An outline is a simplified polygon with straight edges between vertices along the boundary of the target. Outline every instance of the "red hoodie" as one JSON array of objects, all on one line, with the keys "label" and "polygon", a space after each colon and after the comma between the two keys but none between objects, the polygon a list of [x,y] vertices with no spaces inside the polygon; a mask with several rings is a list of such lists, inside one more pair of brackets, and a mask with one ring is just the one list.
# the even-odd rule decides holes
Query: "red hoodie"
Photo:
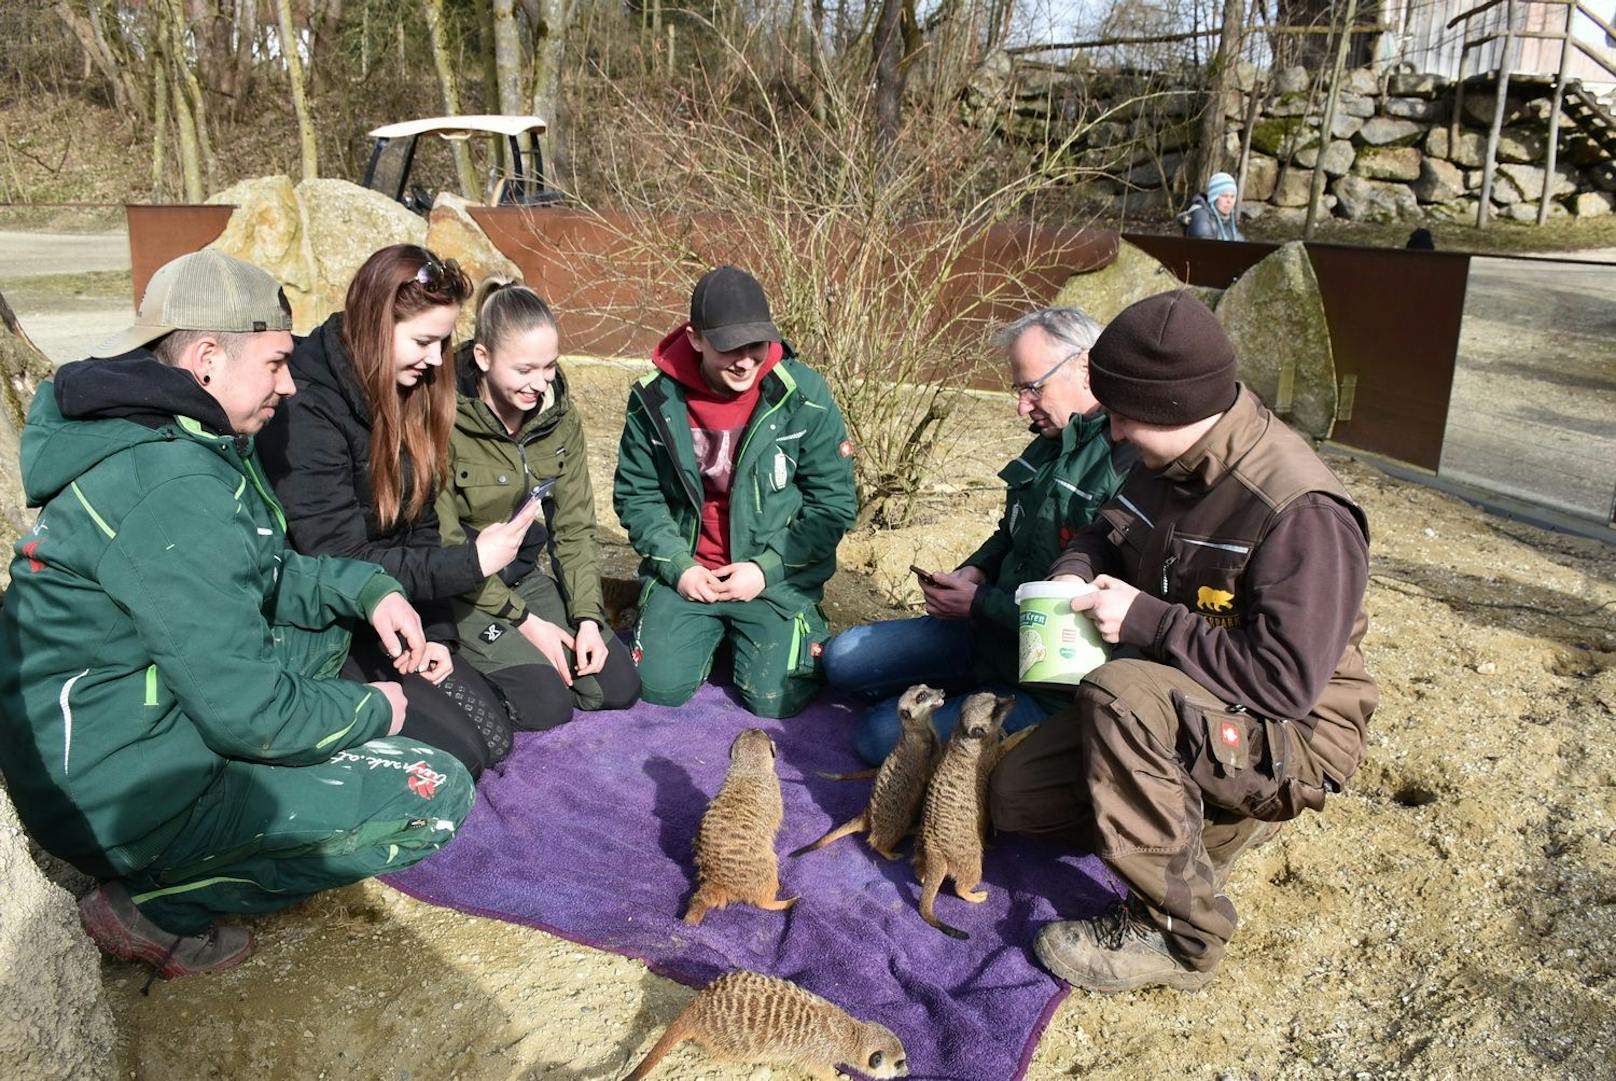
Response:
[{"label": "red hoodie", "polygon": [[749,390],[738,394],[712,390],[701,376],[700,357],[687,338],[688,321],[666,336],[654,349],[652,360],[658,369],[677,380],[686,390],[688,420],[704,493],[700,530],[693,556],[697,562],[711,569],[731,563],[729,548],[729,505],[733,471],[742,436],[759,399],[762,378],[782,359],[783,345],[772,342]]}]

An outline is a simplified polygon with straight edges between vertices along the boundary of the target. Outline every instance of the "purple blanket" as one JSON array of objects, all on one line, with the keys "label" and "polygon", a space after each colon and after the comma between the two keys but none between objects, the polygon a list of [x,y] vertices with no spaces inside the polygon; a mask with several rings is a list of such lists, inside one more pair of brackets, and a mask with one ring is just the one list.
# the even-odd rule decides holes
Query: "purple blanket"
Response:
[{"label": "purple blanket", "polygon": [[[457,839],[441,853],[386,881],[416,899],[535,927],[574,941],[642,959],[658,973],[695,986],[738,967],[789,978],[860,1017],[887,1025],[903,1039],[914,1078],[965,1081],[1019,1078],[1065,989],[1038,967],[1030,949],[1036,928],[1052,918],[1089,916],[1114,902],[1123,889],[1097,859],[1003,837],[989,849],[985,867],[986,902],[975,906],[944,893],[937,902],[938,917],[970,933],[970,941],[956,942],[923,923],[916,910],[918,887],[909,861],[887,862],[854,837],[794,860],[783,856],[860,811],[870,782],[821,780],[814,773],[859,768],[850,746],[856,706],[828,696],[788,722],[755,718],[732,701],[727,688],[706,686],[686,706],[675,709],[642,704],[621,713],[585,714],[551,733],[521,734],[501,773],[483,777],[477,803]],[[783,896],[802,896],[788,913],[769,913],[744,905],[709,912],[700,927],[679,922],[694,885],[692,841],[705,806],[725,775],[729,742],[746,727],[761,727],[776,740],[786,815],[778,838]]]}]

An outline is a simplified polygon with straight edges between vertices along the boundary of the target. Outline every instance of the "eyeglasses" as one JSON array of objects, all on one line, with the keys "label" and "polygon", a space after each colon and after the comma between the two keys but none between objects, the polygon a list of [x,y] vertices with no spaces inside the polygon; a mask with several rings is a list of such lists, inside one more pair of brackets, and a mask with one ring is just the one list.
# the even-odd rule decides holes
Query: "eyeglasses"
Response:
[{"label": "eyeglasses", "polygon": [[1035,400],[1040,398],[1043,386],[1068,363],[1081,356],[1086,356],[1087,350],[1080,349],[1068,355],[1038,378],[1032,381],[1024,383],[1012,382],[1009,388],[1013,394],[1019,397],[1030,395]]}]

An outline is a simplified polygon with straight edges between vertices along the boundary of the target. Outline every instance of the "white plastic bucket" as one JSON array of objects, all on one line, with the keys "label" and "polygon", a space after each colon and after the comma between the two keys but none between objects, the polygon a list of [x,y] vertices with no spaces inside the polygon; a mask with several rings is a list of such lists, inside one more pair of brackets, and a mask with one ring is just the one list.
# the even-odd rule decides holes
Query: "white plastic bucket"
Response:
[{"label": "white plastic bucket", "polygon": [[1108,660],[1109,651],[1091,620],[1071,609],[1071,599],[1093,590],[1090,584],[1074,581],[1036,581],[1022,584],[1014,594],[1019,610],[1019,682],[1031,686],[1071,687],[1079,683],[1085,675]]}]

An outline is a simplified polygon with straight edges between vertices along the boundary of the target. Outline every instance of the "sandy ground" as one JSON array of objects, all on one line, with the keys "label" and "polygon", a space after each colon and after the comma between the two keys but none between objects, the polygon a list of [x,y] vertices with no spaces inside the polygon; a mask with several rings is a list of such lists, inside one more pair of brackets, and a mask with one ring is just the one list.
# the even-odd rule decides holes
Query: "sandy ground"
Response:
[{"label": "sandy ground", "polygon": [[[1194,996],[1162,991],[1110,998],[1072,995],[1047,1030],[1027,1076],[1240,1081],[1281,1078],[1616,1078],[1616,558],[1600,545],[1486,517],[1459,502],[1340,459],[1337,468],[1367,508],[1375,535],[1367,656],[1384,693],[1367,762],[1346,792],[1244,858],[1229,884],[1243,921],[1214,987]],[[107,961],[105,975],[124,1042],[120,1061],[128,1078],[621,1078],[692,994],[629,961],[527,929],[429,907],[372,882],[340,890],[256,924],[259,954],[234,972],[158,985],[142,997],[143,969]],[[909,529],[847,538],[827,606],[840,625],[889,614],[912,599],[903,569],[911,562],[941,565],[966,553],[994,523],[1002,493],[992,474],[1027,438],[1001,397],[964,404],[947,464]],[[597,492],[606,491],[625,391],[635,370],[580,364],[570,369],[588,420]],[[788,1078],[786,1070],[714,1065],[687,1044],[653,1075],[675,1081]],[[621,572],[632,563],[609,509],[602,506],[609,566]]]}]

